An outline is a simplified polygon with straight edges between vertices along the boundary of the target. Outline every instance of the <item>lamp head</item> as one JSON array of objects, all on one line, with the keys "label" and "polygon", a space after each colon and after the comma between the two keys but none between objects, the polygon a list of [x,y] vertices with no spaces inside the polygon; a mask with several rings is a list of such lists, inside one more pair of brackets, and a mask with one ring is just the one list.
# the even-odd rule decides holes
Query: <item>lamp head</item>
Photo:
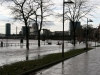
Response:
[{"label": "lamp head", "polygon": [[66,2],[63,3],[74,4],[74,2],[70,0],[69,0]]}]

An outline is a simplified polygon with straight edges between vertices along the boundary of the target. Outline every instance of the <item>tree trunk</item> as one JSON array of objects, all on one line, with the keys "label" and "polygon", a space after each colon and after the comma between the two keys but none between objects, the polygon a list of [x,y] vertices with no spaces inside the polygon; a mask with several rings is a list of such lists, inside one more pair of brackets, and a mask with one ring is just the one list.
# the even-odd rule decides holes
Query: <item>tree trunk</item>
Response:
[{"label": "tree trunk", "polygon": [[29,29],[26,23],[26,50],[27,48],[26,55],[26,62],[28,60],[28,56],[29,46]]},{"label": "tree trunk", "polygon": [[28,51],[29,49],[29,29],[27,25],[26,26],[26,47]]},{"label": "tree trunk", "polygon": [[74,48],[76,44],[76,39],[75,32],[75,28],[74,30],[74,38],[73,36],[74,42]]},{"label": "tree trunk", "polygon": [[40,47],[40,30],[38,30],[38,47]]},{"label": "tree trunk", "polygon": [[76,27],[76,23],[74,21],[70,21],[72,22],[73,30],[73,43],[75,48],[76,42],[76,31],[75,33]]}]

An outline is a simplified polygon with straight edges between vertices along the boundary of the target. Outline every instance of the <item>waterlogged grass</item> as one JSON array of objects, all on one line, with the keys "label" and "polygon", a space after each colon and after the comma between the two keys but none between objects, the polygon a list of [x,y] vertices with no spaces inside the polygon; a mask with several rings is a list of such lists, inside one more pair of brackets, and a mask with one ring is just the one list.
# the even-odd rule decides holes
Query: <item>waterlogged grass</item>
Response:
[{"label": "waterlogged grass", "polygon": [[[38,67],[42,66],[49,63],[62,59],[62,54],[60,53],[54,53],[56,54],[51,54],[47,55],[40,59],[25,61],[23,61],[15,63],[9,65],[5,65],[1,67],[0,68],[0,75],[14,75],[22,73],[29,70],[34,69]],[[65,53],[64,55],[65,59],[67,57],[72,57],[73,55],[80,54],[84,52],[93,49],[91,48],[87,49],[89,50],[80,49],[70,50],[70,51]]]}]

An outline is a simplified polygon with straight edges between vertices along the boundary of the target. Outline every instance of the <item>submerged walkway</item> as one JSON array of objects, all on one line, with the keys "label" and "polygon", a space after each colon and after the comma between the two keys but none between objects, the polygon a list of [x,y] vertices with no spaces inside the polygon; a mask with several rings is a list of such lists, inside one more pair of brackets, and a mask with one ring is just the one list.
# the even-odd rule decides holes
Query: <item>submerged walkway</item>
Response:
[{"label": "submerged walkway", "polygon": [[47,69],[42,70],[36,73],[35,75],[100,75],[100,47],[96,47],[95,49],[88,51],[90,52],[84,53],[82,54],[77,56],[65,61],[58,64]]}]

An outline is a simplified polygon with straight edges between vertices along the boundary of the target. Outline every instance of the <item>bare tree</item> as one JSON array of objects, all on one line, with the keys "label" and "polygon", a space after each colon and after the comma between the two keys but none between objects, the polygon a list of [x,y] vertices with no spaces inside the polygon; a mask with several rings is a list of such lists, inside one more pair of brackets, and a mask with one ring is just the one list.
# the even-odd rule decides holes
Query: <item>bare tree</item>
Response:
[{"label": "bare tree", "polygon": [[[35,13],[35,10],[34,10],[35,8],[34,8],[34,5],[35,5],[35,7],[36,7],[35,3],[34,3],[34,0],[7,0],[7,1],[10,1],[12,5],[9,6],[12,11],[12,15],[14,16],[14,19],[23,21],[24,24],[26,28],[26,48],[27,48],[27,50],[29,50],[29,22],[30,22],[30,17],[32,17],[34,14]],[[6,1],[6,0],[5,0]]]},{"label": "bare tree", "polygon": [[25,26],[26,30],[26,49],[27,47],[26,56],[26,60],[28,60],[28,56],[29,46],[29,28],[30,16],[31,18],[34,14],[35,12],[34,8],[35,10],[34,5],[35,5],[36,8],[35,2],[34,4],[34,1],[35,0],[5,0],[2,2],[10,2],[11,4],[7,6],[10,7],[10,8],[12,12],[12,16],[13,15],[15,20],[19,20],[23,22]]},{"label": "bare tree", "polygon": [[52,0],[37,0],[33,1],[39,6],[37,8],[36,6],[35,15],[35,19],[33,18],[30,19],[33,20],[37,23],[36,24],[38,32],[38,47],[40,47],[40,33],[42,29],[43,25],[43,23],[46,19],[48,16],[53,15],[52,13],[52,9],[51,8],[53,4],[51,1]]},{"label": "bare tree", "polygon": [[[75,31],[77,26],[76,27],[77,24],[80,20],[81,19],[87,15],[89,15],[94,16],[90,14],[89,14],[92,10],[94,7],[94,5],[90,4],[92,5],[90,5],[88,0],[73,0],[74,3],[72,4],[67,4],[69,3],[65,4],[65,8],[64,11],[65,9],[64,16],[64,21],[69,20],[70,20],[71,23],[73,28],[73,35],[74,45],[75,47],[76,37]],[[62,15],[58,15],[61,17],[62,17]]]},{"label": "bare tree", "polygon": [[28,30],[29,32],[28,28],[28,25],[30,21],[32,21],[36,22],[36,24],[38,32],[38,45],[40,48],[40,33],[43,25],[43,21],[47,18],[46,17],[51,15],[51,11],[53,10],[50,9],[53,4],[52,3],[50,0],[6,0],[4,1],[15,3],[10,6],[10,7],[12,11],[13,16],[14,14],[14,19],[23,21],[26,27],[26,39],[27,45],[26,43],[26,47],[29,51],[29,35]]},{"label": "bare tree", "polygon": [[[87,38],[92,40],[93,38],[94,30],[93,25],[89,24],[88,27],[88,28],[87,30],[87,25],[83,25],[82,27],[82,31],[83,29],[85,40],[87,35],[89,37]],[[87,34],[86,36],[86,32],[88,32]]]}]

